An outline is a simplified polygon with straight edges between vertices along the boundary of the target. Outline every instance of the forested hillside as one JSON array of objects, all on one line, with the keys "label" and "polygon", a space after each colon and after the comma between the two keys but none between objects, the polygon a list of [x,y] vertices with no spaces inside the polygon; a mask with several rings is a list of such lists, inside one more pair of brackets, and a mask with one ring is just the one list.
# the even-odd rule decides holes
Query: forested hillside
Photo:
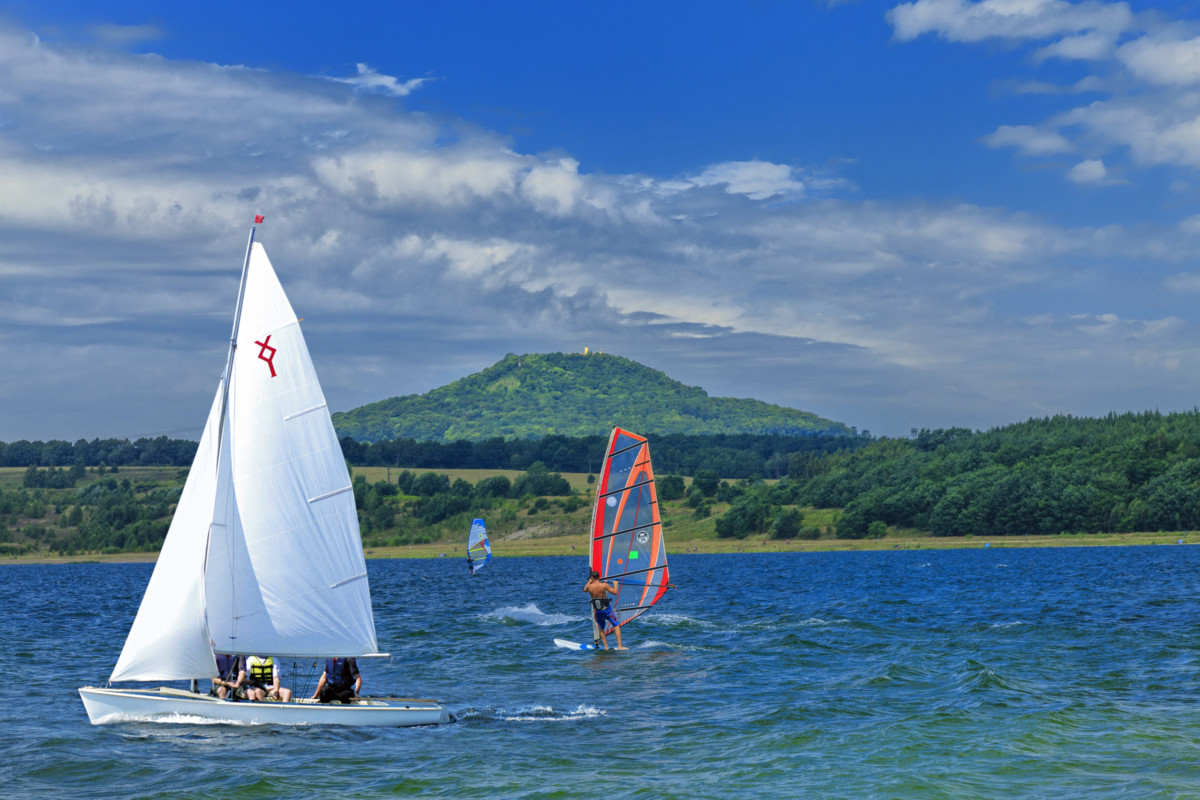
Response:
[{"label": "forested hillside", "polygon": [[799,504],[845,508],[838,530],[848,535],[864,535],[873,523],[925,530],[939,536],[972,534],[994,536],[1029,534],[1200,530],[1200,412],[1113,414],[1098,420],[1060,416],[1034,420],[984,432],[955,429],[915,432],[912,439],[877,441],[857,451],[825,456],[795,455],[790,472],[795,485],[788,499]]},{"label": "forested hillside", "polygon": [[422,395],[396,397],[332,415],[338,435],[369,442],[404,438],[447,442],[456,440],[479,441],[495,438],[540,438],[550,435],[577,437],[606,434],[615,425],[646,435],[682,434],[856,435],[856,430],[807,412],[748,399],[712,398],[700,387],[687,386],[658,371],[619,356],[604,354],[555,354],[510,355],[487,369]]}]

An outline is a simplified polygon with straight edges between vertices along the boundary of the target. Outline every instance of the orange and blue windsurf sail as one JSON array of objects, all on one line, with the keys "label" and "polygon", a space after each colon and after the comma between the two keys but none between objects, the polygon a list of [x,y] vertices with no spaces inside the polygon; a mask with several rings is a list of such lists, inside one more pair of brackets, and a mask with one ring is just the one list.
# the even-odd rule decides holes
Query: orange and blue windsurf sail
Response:
[{"label": "orange and blue windsurf sail", "polygon": [[654,605],[666,592],[669,583],[667,558],[647,439],[615,427],[609,441],[598,487],[592,522],[589,567],[599,572],[602,581],[618,581],[619,592],[612,605],[620,625],[630,621]]},{"label": "orange and blue windsurf sail", "polygon": [[484,567],[491,557],[491,550],[483,519],[475,518],[472,523],[468,539],[467,554],[468,566],[472,575]]}]

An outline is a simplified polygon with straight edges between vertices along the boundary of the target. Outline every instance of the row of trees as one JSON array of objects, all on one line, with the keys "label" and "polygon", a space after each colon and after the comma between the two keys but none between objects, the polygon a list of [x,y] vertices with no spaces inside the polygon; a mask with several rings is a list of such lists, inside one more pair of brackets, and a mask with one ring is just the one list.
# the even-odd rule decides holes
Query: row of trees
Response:
[{"label": "row of trees", "polygon": [[[418,469],[506,469],[525,470],[538,461],[553,471],[591,473],[599,468],[607,441],[607,436],[570,437],[554,435],[536,439],[506,439],[498,437],[479,442],[457,441],[446,443],[405,439],[368,443],[345,437],[340,442],[346,461],[353,466],[387,466]],[[653,438],[655,468],[690,476],[705,468],[731,479],[759,476],[778,478],[787,475],[793,454],[805,453],[812,457],[844,450],[856,450],[872,440],[857,436],[794,436],[735,434],[704,436],[676,434]],[[141,466],[188,466],[195,454],[197,442],[160,437],[156,439],[120,440],[66,441],[0,443],[0,466],[58,468]],[[43,474],[30,480],[63,480]],[[26,482],[27,487],[51,485]]]},{"label": "row of trees", "polygon": [[192,462],[198,445],[195,441],[175,439],[161,436],[153,439],[142,438],[132,441],[125,439],[94,439],[90,441],[82,439],[72,443],[63,440],[0,442],[0,467],[71,467],[77,464],[90,467],[102,465],[115,466],[187,466]]},{"label": "row of trees", "polygon": [[[554,471],[592,473],[599,469],[607,443],[607,436],[570,437],[554,435],[536,439],[504,439],[498,437],[479,442],[457,441],[445,444],[411,439],[400,439],[369,443],[343,438],[340,443],[348,462],[356,466],[389,466],[428,469],[527,469],[534,463],[540,463]],[[651,444],[656,472],[689,475],[708,470],[730,479],[754,477],[779,478],[788,475],[793,455],[801,453],[811,458],[842,451],[852,451],[868,445],[872,440],[855,436],[794,436],[735,434],[703,436],[674,434],[653,437]]]}]

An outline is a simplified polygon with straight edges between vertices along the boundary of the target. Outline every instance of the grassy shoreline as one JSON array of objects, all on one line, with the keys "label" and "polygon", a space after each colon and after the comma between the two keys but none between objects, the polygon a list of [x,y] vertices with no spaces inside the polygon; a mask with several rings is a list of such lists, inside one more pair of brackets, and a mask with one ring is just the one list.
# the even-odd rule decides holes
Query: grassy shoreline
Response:
[{"label": "grassy shoreline", "polygon": [[[1073,547],[1088,546],[1173,545],[1181,541],[1185,544],[1200,543],[1200,531],[1168,533],[1086,534],[1064,534],[1052,536],[980,537],[889,536],[882,539],[781,541],[754,539],[741,540],[701,539],[669,542],[669,555],[685,554],[760,553],[941,549]],[[493,552],[496,557],[586,555],[585,536],[557,536],[532,539],[492,539]],[[156,561],[157,552],[62,556],[27,554],[0,558],[0,564],[143,563]],[[422,558],[464,558],[464,544],[434,543],[393,547],[370,547],[365,550],[367,559]]]}]

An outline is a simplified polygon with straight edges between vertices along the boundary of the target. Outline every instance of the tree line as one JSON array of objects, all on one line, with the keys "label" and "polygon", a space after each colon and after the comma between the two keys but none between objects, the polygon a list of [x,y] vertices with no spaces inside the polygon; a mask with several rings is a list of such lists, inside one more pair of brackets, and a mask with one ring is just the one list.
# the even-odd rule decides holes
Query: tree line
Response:
[{"label": "tree line", "polygon": [[38,441],[21,440],[9,443],[0,442],[0,467],[72,467],[77,464],[88,467],[105,466],[187,466],[191,464],[198,446],[198,442],[161,436],[156,438],[122,439],[79,439],[73,443],[62,440]]},{"label": "tree line", "polygon": [[[417,469],[501,469],[524,470],[539,462],[552,471],[590,473],[599,469],[607,442],[607,435],[572,437],[553,435],[537,439],[506,439],[498,437],[478,442],[456,441],[447,443],[402,439],[368,443],[345,437],[340,440],[344,457],[350,466],[386,466]],[[858,449],[872,440],[859,436],[796,436],[740,434],[706,435],[671,434],[652,438],[653,461],[658,472],[673,472],[689,476],[706,469],[732,479],[760,476],[775,479],[787,475],[791,456],[796,453],[822,454]],[[164,437],[153,439],[115,439],[69,442],[59,440],[0,442],[0,466],[58,468],[145,466],[190,466],[198,443]]]}]

